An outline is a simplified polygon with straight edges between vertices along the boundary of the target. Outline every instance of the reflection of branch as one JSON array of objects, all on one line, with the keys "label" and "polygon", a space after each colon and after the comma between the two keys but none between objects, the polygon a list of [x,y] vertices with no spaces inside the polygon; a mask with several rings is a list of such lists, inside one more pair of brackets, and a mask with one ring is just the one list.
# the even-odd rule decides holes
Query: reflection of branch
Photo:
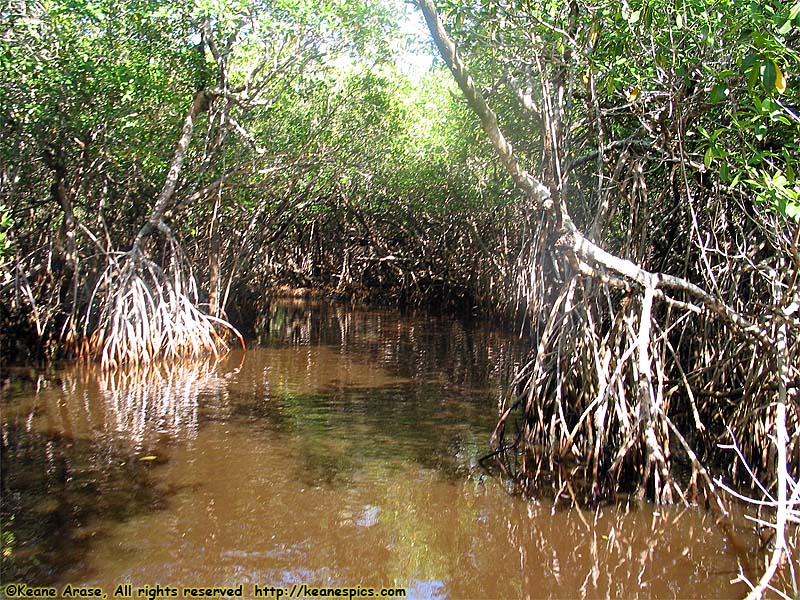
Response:
[{"label": "reflection of branch", "polygon": [[776,434],[773,440],[776,445],[778,485],[777,500],[756,476],[747,462],[735,439],[732,444],[720,448],[733,450],[741,461],[748,474],[767,500],[759,500],[739,493],[718,479],[715,483],[734,497],[750,505],[771,508],[776,511],[774,522],[748,517],[759,525],[775,530],[772,536],[774,546],[767,569],[755,585],[743,574],[737,579],[751,587],[747,600],[755,600],[761,597],[768,588],[784,597],[789,598],[769,584],[786,558],[790,566],[795,594],[797,590],[797,583],[791,558],[791,551],[786,539],[786,530],[789,523],[800,524],[800,487],[787,472],[788,459],[786,449],[788,438],[786,427],[786,404],[779,401],[776,407],[775,429]]},{"label": "reflection of branch", "polygon": [[167,363],[159,367],[149,365],[143,368],[130,368],[111,371],[100,371],[97,375],[101,390],[106,397],[113,421],[105,424],[119,432],[123,432],[136,442],[142,442],[147,434],[165,428],[175,433],[180,432],[195,436],[198,424],[198,397],[201,392],[210,389],[224,389],[223,381],[217,372],[217,360]]}]

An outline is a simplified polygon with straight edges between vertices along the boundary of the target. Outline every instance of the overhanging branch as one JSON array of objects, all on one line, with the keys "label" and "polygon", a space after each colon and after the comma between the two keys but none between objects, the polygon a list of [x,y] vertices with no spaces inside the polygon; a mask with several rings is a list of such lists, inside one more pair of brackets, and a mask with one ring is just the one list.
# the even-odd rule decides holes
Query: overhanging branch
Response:
[{"label": "overhanging branch", "polygon": [[670,275],[650,272],[631,261],[611,254],[584,236],[577,228],[563,203],[556,207],[551,199],[552,193],[544,184],[533,177],[522,167],[511,145],[500,128],[497,117],[476,85],[460,56],[456,46],[447,33],[432,0],[415,0],[422,12],[436,45],[472,109],[476,114],[503,164],[517,185],[532,199],[539,208],[552,213],[561,224],[562,232],[560,247],[574,255],[578,259],[574,263],[578,264],[582,261],[633,281],[645,289],[653,285],[656,290],[668,288],[682,291],[698,300],[707,310],[721,317],[732,325],[751,335],[767,348],[772,346],[771,338],[764,329],[753,323],[726,304],[696,285],[682,278]]}]

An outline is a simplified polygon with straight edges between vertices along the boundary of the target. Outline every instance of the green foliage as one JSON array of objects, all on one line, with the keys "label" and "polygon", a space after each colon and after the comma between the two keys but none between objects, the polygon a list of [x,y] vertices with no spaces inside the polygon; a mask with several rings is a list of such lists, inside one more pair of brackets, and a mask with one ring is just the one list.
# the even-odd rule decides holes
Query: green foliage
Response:
[{"label": "green foliage", "polygon": [[[94,215],[100,194],[121,199],[131,194],[153,195],[169,160],[172,142],[195,81],[191,65],[193,47],[188,40],[192,27],[177,5],[166,11],[163,3],[143,0],[127,0],[122,2],[74,0],[67,2],[16,3],[3,15],[8,29],[0,41],[3,82],[0,86],[0,160],[13,167],[19,182],[16,192],[23,197],[43,197],[55,177],[65,178],[67,187],[79,192],[74,199],[76,211]],[[108,223],[113,226],[115,217],[135,207],[122,204]],[[14,208],[23,209],[24,202]]]},{"label": "green foliage", "polygon": [[745,12],[746,22],[733,55],[725,57],[707,73],[717,81],[709,99],[714,106],[709,116],[717,120],[718,132],[706,152],[706,166],[715,168],[722,180],[734,188],[740,185],[760,203],[793,220],[798,220],[800,209],[798,202],[797,161],[800,139],[800,119],[795,108],[800,100],[800,86],[786,74],[797,73],[800,66],[800,54],[796,50],[800,23],[797,19],[800,8],[800,3],[793,6],[781,3],[751,4]]},{"label": "green foliage", "polygon": [[6,206],[0,204],[0,268],[5,269],[7,264],[13,254],[13,246],[8,234],[13,225],[13,222]]},{"label": "green foliage", "polygon": [[[442,12],[449,16],[448,25],[469,58],[470,68],[478,74],[519,154],[534,163],[541,154],[541,123],[536,116],[514,110],[508,83],[503,80],[507,73],[518,75],[539,68],[554,85],[565,81],[569,92],[564,108],[572,130],[571,148],[575,155],[591,151],[591,140],[595,138],[593,108],[584,102],[593,87],[601,101],[598,108],[615,117],[605,121],[610,139],[642,138],[641,126],[654,142],[689,114],[695,130],[682,131],[684,149],[705,172],[713,172],[725,186],[787,218],[796,219],[797,159],[800,154],[800,87],[794,79],[800,71],[800,3],[723,0],[716,2],[647,0],[561,4],[540,0],[508,4],[496,2],[473,5],[441,1]],[[542,104],[547,94],[537,81],[521,82],[530,85]]]}]

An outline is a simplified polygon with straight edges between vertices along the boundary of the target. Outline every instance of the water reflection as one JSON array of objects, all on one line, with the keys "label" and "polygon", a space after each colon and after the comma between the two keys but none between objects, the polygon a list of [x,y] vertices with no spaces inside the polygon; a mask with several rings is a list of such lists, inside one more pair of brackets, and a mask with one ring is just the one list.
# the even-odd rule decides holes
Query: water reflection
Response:
[{"label": "water reflection", "polygon": [[125,434],[128,440],[140,446],[151,431],[194,438],[197,434],[200,398],[205,395],[224,395],[226,379],[217,372],[215,363],[171,364],[170,365],[127,373],[123,371],[105,372],[97,379],[101,394],[110,413],[109,424],[116,434]]},{"label": "water reflection", "polygon": [[5,423],[2,430],[2,527],[3,531],[2,582],[21,581],[49,583],[57,579],[60,573],[83,560],[87,548],[107,536],[118,524],[137,515],[163,509],[174,490],[168,482],[156,483],[150,476],[155,464],[147,461],[138,461],[127,448],[95,440],[76,438],[62,434],[28,430],[15,423]]},{"label": "water reflection", "polygon": [[[279,305],[262,325],[261,345],[244,355],[234,352],[215,365],[184,365],[131,376],[74,368],[14,377],[3,398],[2,520],[15,537],[2,576],[36,584],[69,582],[112,589],[117,583],[187,585],[278,585],[405,587],[414,598],[539,597],[722,597],[742,595],[742,590],[730,585],[740,566],[726,539],[702,510],[660,510],[638,505],[580,514],[509,497],[502,481],[484,478],[474,461],[485,450],[504,385],[524,351],[512,339],[486,327],[472,327],[445,319],[403,318],[383,312],[355,312],[337,306]],[[756,556],[757,541],[744,537]]]},{"label": "water reflection", "polygon": [[53,373],[37,372],[27,383],[35,385],[36,393],[25,393],[24,380],[5,392],[6,399],[15,401],[6,404],[7,421],[23,422],[27,431],[50,431],[76,438],[115,438],[140,449],[148,439],[164,435],[183,438],[196,436],[199,419],[199,407],[204,397],[224,398],[228,381],[238,372],[230,366],[236,361],[231,357],[221,363],[183,363],[133,370],[102,371],[86,365],[76,365]]},{"label": "water reflection", "polygon": [[519,597],[632,598],[741,597],[743,589],[728,584],[739,572],[734,556],[724,554],[725,540],[708,514],[700,509],[679,507],[624,506],[599,508],[593,513],[583,513],[583,519],[575,518],[575,511],[553,512],[549,506],[529,504],[524,511],[512,513],[506,520],[509,545],[516,548],[522,575]]},{"label": "water reflection", "polygon": [[258,329],[259,341],[270,346],[282,345],[329,346],[343,352],[365,355],[394,374],[418,380],[436,381],[442,384],[479,388],[495,387],[511,378],[525,356],[525,350],[519,340],[485,324],[477,323],[468,324],[452,319],[410,315],[399,319],[396,313],[381,311],[355,312],[343,306],[288,301],[272,305],[269,317],[264,319]]}]

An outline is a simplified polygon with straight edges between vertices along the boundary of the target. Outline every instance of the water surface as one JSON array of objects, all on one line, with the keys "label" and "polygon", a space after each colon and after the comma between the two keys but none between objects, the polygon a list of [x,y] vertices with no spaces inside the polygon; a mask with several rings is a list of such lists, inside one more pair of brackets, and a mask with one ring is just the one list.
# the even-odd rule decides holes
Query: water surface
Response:
[{"label": "water surface", "polygon": [[[554,509],[549,501],[524,501],[508,494],[503,481],[485,477],[475,461],[485,451],[504,388],[524,354],[517,339],[484,325],[465,325],[454,320],[304,303],[276,303],[246,355],[235,351],[215,365],[174,366],[147,373],[106,375],[94,369],[73,367],[43,371],[13,368],[2,399],[2,491],[4,542],[3,582],[22,581],[31,585],[98,585],[110,594],[116,585],[229,586],[275,585],[405,587],[411,598],[742,597],[745,588],[730,584],[740,571],[737,550],[702,509],[625,504],[588,511]],[[739,540],[755,558],[757,539],[743,534]]]}]

